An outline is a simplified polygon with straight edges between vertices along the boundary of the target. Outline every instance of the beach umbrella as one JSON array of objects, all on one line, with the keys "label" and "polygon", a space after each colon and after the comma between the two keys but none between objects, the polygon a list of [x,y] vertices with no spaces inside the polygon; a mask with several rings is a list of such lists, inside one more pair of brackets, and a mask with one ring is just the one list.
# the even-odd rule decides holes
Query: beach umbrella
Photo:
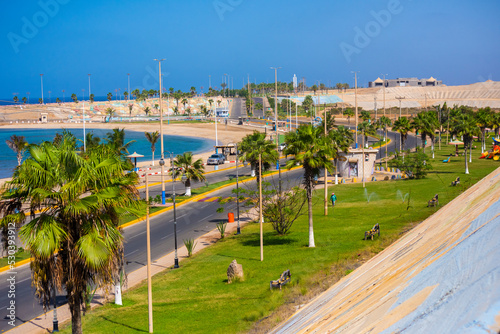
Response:
[{"label": "beach umbrella", "polygon": [[451,145],[455,145],[456,147],[456,154],[458,157],[458,145],[463,145],[465,144],[461,141],[457,140],[454,140],[448,143]]},{"label": "beach umbrella", "polygon": [[135,152],[134,153],[126,156],[126,157],[130,158],[134,158],[134,166],[136,170],[137,167],[137,157],[144,157],[144,155],[139,154]]}]

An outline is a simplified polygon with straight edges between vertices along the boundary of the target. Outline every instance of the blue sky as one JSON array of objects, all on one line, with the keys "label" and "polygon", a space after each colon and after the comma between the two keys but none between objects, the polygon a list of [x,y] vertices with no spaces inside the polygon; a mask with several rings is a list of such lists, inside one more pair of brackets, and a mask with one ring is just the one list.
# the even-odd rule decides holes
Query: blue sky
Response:
[{"label": "blue sky", "polygon": [[346,82],[353,84],[353,71],[359,71],[359,84],[363,85],[386,72],[389,78],[410,76],[421,77],[434,76],[449,85],[468,84],[488,79],[499,80],[500,28],[498,21],[500,2],[496,0],[473,1],[451,0],[315,1],[211,0],[207,1],[185,0],[130,1],[126,0],[51,0],[31,1],[3,1],[0,17],[2,23],[0,29],[1,63],[0,98],[12,98],[14,92],[18,92],[20,97],[31,91],[31,98],[40,97],[40,73],[44,73],[44,94],[51,90],[53,96],[61,96],[63,88],[67,97],[72,93],[88,95],[88,74],[91,74],[92,93],[99,96],[119,88],[127,90],[127,73],[130,73],[131,89],[139,88],[158,89],[158,66],[153,58],[167,58],[162,67],[165,87],[186,90],[192,86],[208,88],[210,74],[213,86],[220,86],[224,72],[232,77],[234,87],[239,88],[250,74],[250,81],[274,81],[274,72],[269,66],[282,66],[277,75],[280,81],[291,81],[293,74],[306,78],[306,84]]}]

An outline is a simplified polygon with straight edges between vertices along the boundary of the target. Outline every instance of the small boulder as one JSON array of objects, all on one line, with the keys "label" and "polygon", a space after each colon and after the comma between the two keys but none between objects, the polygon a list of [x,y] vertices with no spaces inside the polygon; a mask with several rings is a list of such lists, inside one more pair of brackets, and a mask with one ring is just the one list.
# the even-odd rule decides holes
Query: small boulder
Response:
[{"label": "small boulder", "polygon": [[231,284],[233,280],[238,279],[238,280],[242,280],[244,279],[244,275],[243,271],[242,266],[241,264],[238,264],[236,260],[233,260],[229,266],[227,270],[228,283]]}]

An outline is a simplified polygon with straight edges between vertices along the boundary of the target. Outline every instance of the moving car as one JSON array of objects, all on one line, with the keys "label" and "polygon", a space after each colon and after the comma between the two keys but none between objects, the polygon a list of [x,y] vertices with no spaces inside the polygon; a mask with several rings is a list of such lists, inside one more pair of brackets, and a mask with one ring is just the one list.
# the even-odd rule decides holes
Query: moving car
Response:
[{"label": "moving car", "polygon": [[225,155],[221,153],[216,153],[218,154],[213,154],[209,157],[207,161],[207,165],[215,165],[224,164],[224,163],[226,159]]}]

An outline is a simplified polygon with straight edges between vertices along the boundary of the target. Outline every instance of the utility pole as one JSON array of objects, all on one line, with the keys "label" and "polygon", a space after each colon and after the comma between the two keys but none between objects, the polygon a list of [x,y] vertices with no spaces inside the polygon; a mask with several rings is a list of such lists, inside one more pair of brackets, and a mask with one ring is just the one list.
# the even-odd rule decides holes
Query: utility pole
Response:
[{"label": "utility pole", "polygon": [[[327,173],[327,169],[325,165],[324,172],[324,215],[327,216],[328,214],[328,192]],[[326,105],[325,103],[324,116],[324,135],[326,139],[327,133],[327,114]]]},{"label": "utility pole", "polygon": [[357,72],[359,71],[352,71],[350,72],[355,74],[355,148],[358,148],[358,111],[357,92]]},{"label": "utility pole", "polygon": [[280,159],[279,144],[278,123],[277,102],[277,70],[281,68],[282,67],[272,67],[270,68],[275,70],[275,129],[276,137],[275,139],[276,143],[276,147],[278,154],[278,159],[277,164],[279,175],[279,194],[281,194],[281,172]]},{"label": "utility pole", "polygon": [[[153,60],[158,61],[159,67],[159,78],[160,98],[160,102],[159,100],[160,108],[160,132],[161,154],[161,160],[165,161],[164,160],[164,148],[163,129],[163,125],[162,100],[161,96],[162,92],[162,88],[161,67],[161,62],[165,60],[166,59],[155,59]],[[161,198],[162,196],[162,204],[165,205],[165,193],[164,172],[164,164],[165,163],[161,164],[161,177],[162,193]]]},{"label": "utility pole", "polygon": [[42,104],[44,104],[43,91],[43,75],[45,74],[40,74],[41,80],[41,90],[42,100]]},{"label": "utility pole", "polygon": [[153,314],[152,291],[151,266],[151,254],[150,231],[150,226],[149,205],[148,201],[149,197],[149,189],[148,176],[146,171],[145,175],[146,189],[146,204],[147,202],[146,210],[147,246],[147,274],[148,296],[148,315],[149,333],[153,333]]},{"label": "utility pole", "polygon": [[383,105],[384,111],[384,116],[386,116],[386,74],[382,75],[384,76],[383,83],[383,97],[384,101]]},{"label": "utility pole", "polygon": [[403,117],[402,116],[401,113],[401,100],[404,99],[405,99],[405,97],[399,96],[395,98],[399,100],[399,110],[400,108],[399,118]]},{"label": "utility pole", "polygon": [[263,260],[263,223],[262,204],[262,172],[261,174],[262,166],[262,155],[263,154],[259,153],[259,213],[260,233],[260,257],[262,262]]}]

